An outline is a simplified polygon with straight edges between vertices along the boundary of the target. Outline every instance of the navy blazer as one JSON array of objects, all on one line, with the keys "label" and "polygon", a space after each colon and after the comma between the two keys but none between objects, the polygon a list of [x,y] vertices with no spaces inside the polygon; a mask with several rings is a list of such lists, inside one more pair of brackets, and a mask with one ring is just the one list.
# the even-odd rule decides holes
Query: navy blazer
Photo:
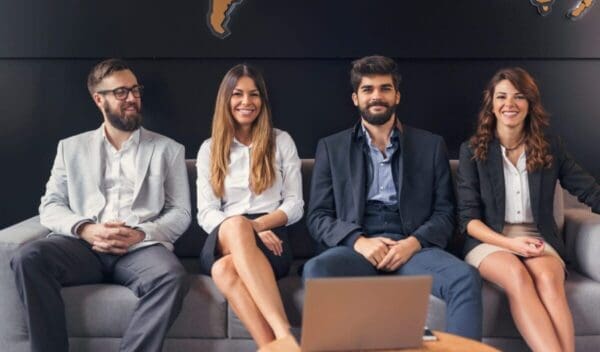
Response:
[{"label": "navy blazer", "polygon": [[[502,233],[505,216],[505,185],[500,142],[495,139],[490,142],[488,150],[488,156],[486,161],[477,161],[473,158],[474,153],[468,141],[461,144],[457,178],[458,210],[460,231],[467,236],[463,251],[465,255],[481,242],[467,234],[466,227],[471,220],[478,219],[497,232]],[[551,167],[528,173],[528,177],[530,192],[530,201],[534,220],[541,235],[565,259],[565,247],[563,242],[560,238],[554,216],[553,208],[556,183],[558,179],[562,187],[578,198],[580,202],[587,204],[596,213],[600,213],[600,187],[592,176],[587,173],[577,164],[566,150],[562,141],[557,137],[550,136],[546,138],[550,145],[550,152],[554,158]]]},{"label": "navy blazer", "polygon": [[[455,221],[454,193],[446,147],[442,137],[429,132],[403,125],[400,140],[401,161],[397,166],[402,177],[397,180],[398,190],[398,210],[402,220],[404,233],[415,236],[423,247],[434,246],[445,248],[454,231]],[[358,234],[364,234],[362,227],[367,190],[366,186],[365,161],[362,140],[357,140],[356,135],[360,127],[360,122],[355,127],[321,139],[318,144],[315,157],[307,219],[307,225],[310,233],[318,242],[329,247],[340,245],[347,237]]]}]

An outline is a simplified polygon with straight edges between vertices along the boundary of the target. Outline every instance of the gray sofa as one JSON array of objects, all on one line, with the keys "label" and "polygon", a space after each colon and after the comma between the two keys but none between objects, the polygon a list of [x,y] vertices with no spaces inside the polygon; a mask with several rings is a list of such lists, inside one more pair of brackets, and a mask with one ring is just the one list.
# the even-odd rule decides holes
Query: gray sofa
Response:
[{"label": "gray sofa", "polygon": [[[254,351],[256,347],[209,277],[198,274],[197,257],[206,234],[194,223],[176,243],[175,252],[189,272],[192,280],[192,286],[185,300],[182,311],[168,335],[164,351]],[[575,268],[570,269],[566,287],[575,322],[577,351],[596,351],[600,345],[600,257],[600,216],[593,214],[570,197],[558,192],[557,203],[559,225],[563,227],[569,255]],[[72,351],[116,351],[120,337],[126,326],[137,299],[127,288],[108,284],[98,284],[64,288],[62,292],[66,306],[68,327]],[[0,352],[28,351],[27,330],[9,263],[13,253],[24,243],[44,237],[49,232],[40,225],[38,217],[34,217],[0,231],[0,318]],[[512,322],[506,298],[499,288],[485,283],[483,290],[484,312],[484,341],[507,351],[527,350]],[[287,313],[298,335],[301,322],[303,289],[297,270],[304,261],[314,254],[316,245],[308,235],[303,221],[293,226],[290,233],[295,260],[295,264],[288,277],[280,280],[279,284]],[[443,301],[431,296],[427,324],[434,329],[444,330],[445,308]],[[303,160],[304,194],[307,199],[313,160]],[[187,160],[188,165],[193,204],[195,204],[195,169],[193,160]],[[456,161],[452,161],[452,168],[456,169]]]}]

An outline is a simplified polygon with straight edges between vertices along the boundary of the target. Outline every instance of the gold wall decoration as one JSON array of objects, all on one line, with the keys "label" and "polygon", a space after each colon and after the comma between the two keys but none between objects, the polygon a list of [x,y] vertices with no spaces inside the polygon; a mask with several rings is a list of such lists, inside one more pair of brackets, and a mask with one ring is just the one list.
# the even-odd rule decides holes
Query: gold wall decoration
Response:
[{"label": "gold wall decoration", "polygon": [[[212,33],[219,38],[223,39],[230,35],[231,33],[228,27],[232,15],[236,9],[244,0],[209,0],[209,8],[207,16],[207,23]],[[596,0],[579,0],[574,7],[567,12],[566,17],[572,20],[578,20],[587,13],[594,4]],[[546,16],[552,12],[552,7],[556,0],[530,0],[530,3],[537,8],[539,15]]]},{"label": "gold wall decoration", "polygon": [[[576,20],[580,18],[587,13],[592,6],[596,0],[579,0],[574,7],[567,12],[566,17],[572,20]],[[545,16],[549,14],[552,10],[552,6],[556,0],[530,0],[530,3],[537,8],[539,15]]]},{"label": "gold wall decoration", "polygon": [[230,35],[231,33],[228,27],[231,17],[238,5],[239,5],[245,0],[209,0],[209,8],[207,16],[207,23],[212,33],[219,38],[223,39]]}]

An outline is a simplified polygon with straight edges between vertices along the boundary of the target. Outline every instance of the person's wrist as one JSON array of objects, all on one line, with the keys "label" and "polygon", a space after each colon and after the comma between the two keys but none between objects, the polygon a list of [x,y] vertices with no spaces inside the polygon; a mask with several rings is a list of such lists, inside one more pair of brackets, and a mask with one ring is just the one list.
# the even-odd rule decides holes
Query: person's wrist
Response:
[{"label": "person's wrist", "polygon": [[366,238],[364,236],[360,235],[356,240],[356,241],[354,242],[353,249],[358,252],[359,250],[359,249]]},{"label": "person's wrist", "polygon": [[250,221],[255,232],[259,233],[263,231],[263,226],[259,219],[254,219]]},{"label": "person's wrist", "polygon": [[145,240],[146,236],[145,232],[141,231],[143,230],[138,229],[134,229],[138,235],[139,241],[137,242],[143,242]]},{"label": "person's wrist", "polygon": [[419,251],[422,247],[418,239],[414,236],[409,236],[407,239],[408,242],[410,246],[411,250],[413,254]]},{"label": "person's wrist", "polygon": [[85,235],[86,235],[86,229],[93,223],[89,222],[85,222],[80,225],[79,226],[76,230],[76,234],[81,237]]},{"label": "person's wrist", "polygon": [[496,233],[502,241],[502,243],[501,245],[505,248],[512,251],[515,251],[514,241],[513,238],[510,238],[497,233]]}]

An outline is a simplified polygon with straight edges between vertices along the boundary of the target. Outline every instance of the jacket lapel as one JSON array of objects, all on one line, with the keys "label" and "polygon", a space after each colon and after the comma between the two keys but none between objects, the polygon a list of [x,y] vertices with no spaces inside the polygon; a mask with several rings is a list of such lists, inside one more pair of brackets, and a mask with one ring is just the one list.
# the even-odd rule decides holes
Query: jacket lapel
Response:
[{"label": "jacket lapel", "polygon": [[140,127],[140,139],[137,153],[136,162],[136,183],[133,196],[133,201],[134,203],[139,194],[145,179],[149,165],[154,149],[154,144],[150,142],[152,141],[152,136],[144,129]]},{"label": "jacket lapel", "polygon": [[350,164],[350,177],[354,202],[356,206],[352,208],[357,210],[356,218],[362,222],[365,204],[365,189],[366,181],[365,168],[362,144],[356,140],[356,133],[350,133],[350,140],[349,156]]},{"label": "jacket lapel", "polygon": [[533,217],[536,223],[540,223],[538,221],[539,217],[538,216],[539,212],[538,212],[540,205],[541,192],[542,174],[542,170],[538,170],[533,172],[528,172],[529,191],[530,197],[531,208]]},{"label": "jacket lapel", "polygon": [[488,157],[487,161],[488,165],[487,169],[489,178],[491,182],[497,207],[500,213],[500,218],[503,222],[505,218],[505,185],[503,163],[503,158],[501,154],[501,148],[497,139],[493,139],[489,144]]},{"label": "jacket lapel", "polygon": [[406,193],[410,190],[410,186],[405,186],[410,184],[411,180],[409,179],[410,175],[405,171],[410,168],[411,158],[414,153],[406,153],[407,150],[416,150],[408,146],[410,143],[410,129],[405,126],[398,123],[398,127],[401,133],[399,151],[398,149],[400,159],[397,165],[398,169],[396,174],[398,178],[397,187],[398,211],[402,216],[402,204],[409,204],[405,199]]},{"label": "jacket lapel", "polygon": [[106,162],[104,157],[102,157],[104,153],[103,149],[103,134],[102,130],[104,127],[102,124],[101,127],[94,132],[88,144],[88,162],[87,166],[90,170],[91,181],[93,182],[97,189],[100,194],[102,194],[102,181],[104,178],[105,166]]}]

